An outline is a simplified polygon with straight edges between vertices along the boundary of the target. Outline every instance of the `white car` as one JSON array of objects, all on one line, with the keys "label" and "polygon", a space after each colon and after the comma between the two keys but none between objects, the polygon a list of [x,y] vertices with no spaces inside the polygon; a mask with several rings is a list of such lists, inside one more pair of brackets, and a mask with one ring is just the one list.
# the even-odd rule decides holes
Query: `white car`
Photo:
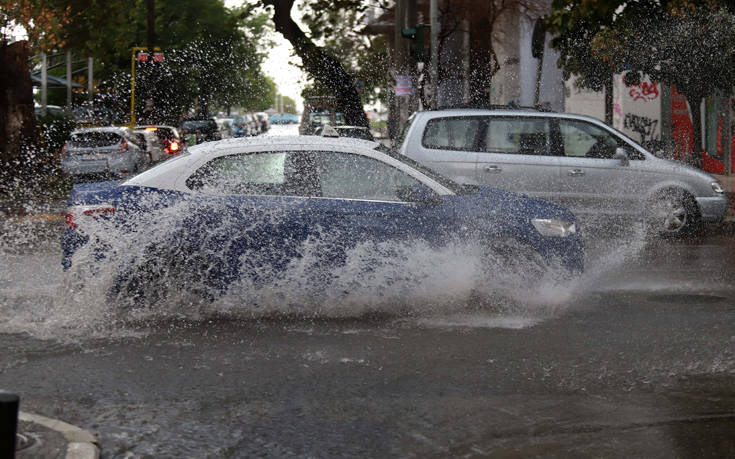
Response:
[{"label": "white car", "polygon": [[126,178],[134,175],[150,163],[145,147],[138,145],[139,141],[136,134],[130,129],[126,127],[97,127],[74,130],[70,135],[70,139],[66,141],[62,150],[61,164],[63,172],[79,181],[102,178]]}]

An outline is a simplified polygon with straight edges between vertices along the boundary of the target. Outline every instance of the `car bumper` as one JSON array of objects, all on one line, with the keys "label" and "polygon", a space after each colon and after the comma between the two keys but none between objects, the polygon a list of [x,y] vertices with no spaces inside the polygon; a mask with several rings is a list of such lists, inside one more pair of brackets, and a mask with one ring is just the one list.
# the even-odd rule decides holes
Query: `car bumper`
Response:
[{"label": "car bumper", "polygon": [[697,203],[699,208],[702,221],[709,222],[717,222],[722,220],[725,216],[728,210],[729,202],[728,198],[724,195],[720,196],[712,197],[700,197],[696,198]]}]

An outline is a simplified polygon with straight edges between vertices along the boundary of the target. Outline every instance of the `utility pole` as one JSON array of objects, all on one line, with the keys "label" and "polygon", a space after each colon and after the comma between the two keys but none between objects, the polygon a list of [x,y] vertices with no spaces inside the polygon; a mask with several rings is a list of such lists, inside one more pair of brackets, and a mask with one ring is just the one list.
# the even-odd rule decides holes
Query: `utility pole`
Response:
[{"label": "utility pole", "polygon": [[71,52],[69,49],[66,53],[66,109],[68,114],[70,115],[72,110],[72,80],[71,82],[72,74],[72,59]]},{"label": "utility pole", "polygon": [[439,32],[438,11],[438,0],[430,0],[430,44],[431,48],[430,55],[430,74],[431,84],[433,89],[432,106],[431,108],[438,108],[438,92],[439,88],[438,69],[439,60],[438,45]]},{"label": "utility pole", "polygon": [[89,102],[93,102],[93,59],[92,57],[88,57],[88,96]]},{"label": "utility pole", "polygon": [[153,52],[155,44],[155,0],[147,0],[147,47],[149,52]]},{"label": "utility pole", "polygon": [[47,55],[44,51],[41,54],[42,65],[41,70],[41,94],[42,116],[44,116],[47,114],[47,78],[48,68]]}]

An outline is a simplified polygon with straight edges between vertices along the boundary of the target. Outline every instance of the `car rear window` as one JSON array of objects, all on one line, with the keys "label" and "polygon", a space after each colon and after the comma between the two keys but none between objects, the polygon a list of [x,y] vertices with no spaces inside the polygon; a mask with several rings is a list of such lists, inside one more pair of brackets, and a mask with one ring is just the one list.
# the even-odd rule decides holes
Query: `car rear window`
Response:
[{"label": "car rear window", "polygon": [[119,134],[112,132],[87,132],[83,133],[79,133],[71,135],[70,146],[87,148],[92,147],[102,147],[115,145],[120,142],[121,138]]},{"label": "car rear window", "polygon": [[450,150],[473,151],[477,150],[477,141],[482,125],[483,119],[479,117],[453,117],[449,118],[437,118],[429,120],[426,126],[423,137],[422,143],[425,148]]},{"label": "car rear window", "polygon": [[189,131],[195,131],[197,130],[213,132],[217,130],[216,123],[212,120],[197,120],[195,121],[185,121],[182,125],[182,129]]}]

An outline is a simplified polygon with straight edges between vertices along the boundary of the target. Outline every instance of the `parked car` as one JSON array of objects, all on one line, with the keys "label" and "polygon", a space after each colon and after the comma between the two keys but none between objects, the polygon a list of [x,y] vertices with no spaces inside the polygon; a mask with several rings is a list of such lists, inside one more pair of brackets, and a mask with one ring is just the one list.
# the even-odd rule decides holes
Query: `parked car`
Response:
[{"label": "parked car", "polygon": [[300,121],[296,115],[288,113],[279,113],[277,114],[271,115],[270,120],[271,124],[296,124]]},{"label": "parked car", "polygon": [[[375,140],[371,132],[367,127],[357,126],[333,126],[329,125],[331,130],[332,128],[335,134],[340,137],[349,137],[372,141]],[[314,135],[320,136],[324,135],[325,129],[324,125],[315,129]]]},{"label": "parked car", "polygon": [[[574,215],[563,207],[538,199],[486,187],[463,187],[402,155],[383,151],[377,143],[355,139],[287,136],[261,140],[234,139],[192,147],[189,152],[155,167],[123,183],[107,182],[73,188],[68,200],[67,221],[69,226],[62,239],[64,268],[73,266],[75,253],[87,244],[85,264],[92,252],[99,258],[128,251],[108,245],[117,243],[125,233],[135,234],[135,247],[141,250],[130,257],[130,266],[121,266],[113,294],[121,300],[159,294],[197,284],[222,294],[238,278],[259,279],[283,272],[291,261],[302,256],[303,244],[323,242],[316,254],[316,268],[338,266],[345,261],[346,252],[357,244],[396,241],[422,241],[437,247],[463,241],[476,243],[491,256],[503,257],[503,271],[527,261],[518,271],[532,273],[551,265],[565,272],[580,272],[583,267],[583,239],[576,231]],[[168,230],[154,232],[158,239],[142,243],[139,230],[154,221]],[[105,244],[104,235],[112,234]]]},{"label": "parked car", "polygon": [[242,137],[253,136],[258,135],[258,124],[253,116],[249,114],[241,114],[234,117],[233,126],[234,126],[233,135],[235,137]]},{"label": "parked car", "polygon": [[233,127],[234,123],[234,118],[215,118],[215,122],[216,122],[222,139],[224,139],[233,137],[233,133],[234,129]]},{"label": "parked car", "polygon": [[167,156],[164,152],[162,146],[153,132],[142,129],[135,129],[134,132],[140,139],[138,145],[144,148],[148,157],[150,162],[157,162],[167,158]]},{"label": "parked car", "polygon": [[221,134],[220,134],[216,123],[213,118],[204,118],[200,119],[190,119],[184,120],[181,126],[181,132],[184,137],[193,136],[195,144],[212,141],[221,140]]},{"label": "parked car", "polygon": [[254,114],[257,120],[260,124],[260,131],[261,133],[265,133],[269,131],[271,123],[270,124],[270,119],[267,113],[263,112],[259,112]]},{"label": "parked car", "polygon": [[71,176],[78,181],[97,179],[101,177],[116,178],[130,177],[150,162],[144,146],[139,146],[140,140],[131,129],[124,127],[100,127],[74,130],[62,150],[61,164],[63,172]]},{"label": "parked car", "polygon": [[143,125],[139,126],[136,126],[136,130],[142,129],[154,134],[161,147],[164,156],[160,159],[165,159],[180,154],[185,149],[185,145],[179,132],[175,127],[163,125]]},{"label": "parked car", "polygon": [[710,175],[680,163],[658,158],[623,134],[595,119],[581,115],[547,112],[529,109],[448,109],[416,113],[406,131],[399,152],[461,183],[493,186],[551,200],[567,207],[578,215],[630,216],[646,218],[655,232],[665,235],[681,235],[689,232],[701,222],[716,222],[722,220],[728,208],[728,202],[721,184]]}]

